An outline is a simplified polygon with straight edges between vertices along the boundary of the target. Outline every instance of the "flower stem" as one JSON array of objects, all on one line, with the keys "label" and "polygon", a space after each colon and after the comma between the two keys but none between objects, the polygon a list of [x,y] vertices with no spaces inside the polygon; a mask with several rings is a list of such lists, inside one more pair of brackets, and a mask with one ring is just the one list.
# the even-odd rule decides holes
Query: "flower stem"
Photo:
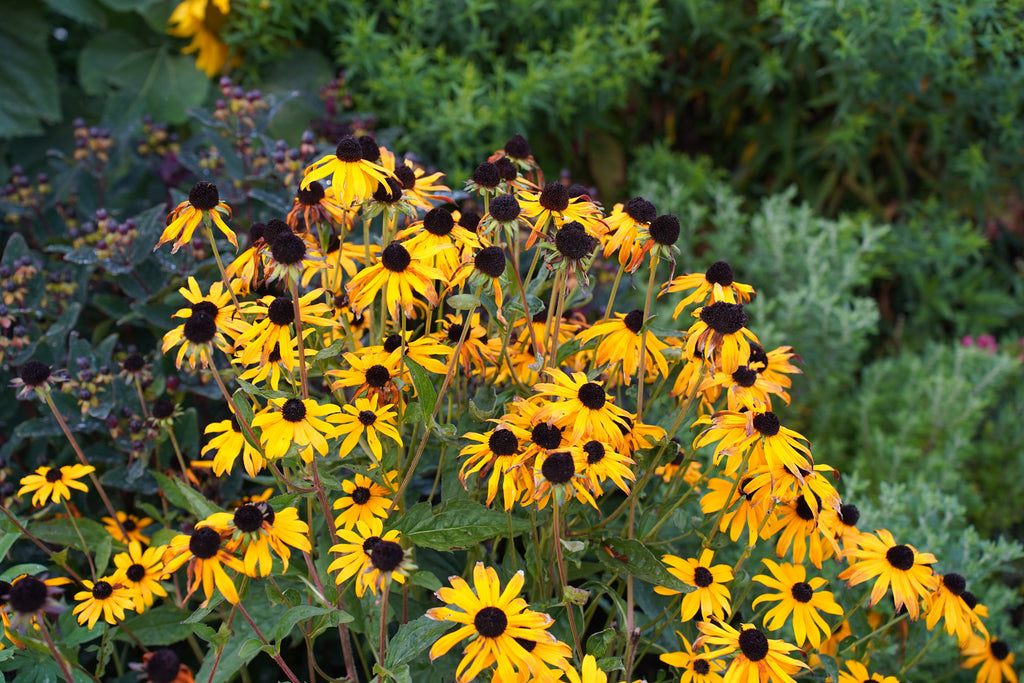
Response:
[{"label": "flower stem", "polygon": [[613,283],[604,315],[600,322],[605,322],[610,318],[618,287],[623,273],[625,269],[624,265],[620,264],[620,265]]},{"label": "flower stem", "polygon": [[299,365],[300,371],[302,399],[305,400],[309,399],[308,379],[301,316],[301,311],[299,299],[298,286],[296,278],[289,278],[289,286],[292,298],[297,347],[297,352],[299,356]]},{"label": "flower stem", "polygon": [[[54,403],[50,394],[46,392],[45,401],[53,414],[81,463],[86,466],[90,466],[80,446],[72,434],[66,422]],[[120,520],[117,516],[113,506],[102,485],[94,472],[89,472],[88,476],[99,494],[110,516],[115,522],[123,537],[127,538],[128,534]]]},{"label": "flower stem", "polygon": [[555,549],[556,562],[559,574],[560,586],[560,595],[555,596],[566,605],[568,616],[576,653],[582,659],[583,652],[574,614],[574,604],[565,598],[565,589],[568,585],[564,561],[562,555],[560,505],[556,496],[552,496],[553,512],[553,542]]},{"label": "flower stem", "polygon": [[386,617],[390,588],[389,581],[385,579],[382,586],[381,608],[380,613],[379,636],[378,663],[383,667],[386,650],[387,642],[387,615]]},{"label": "flower stem", "polygon": [[[237,607],[249,624],[257,636],[264,645],[269,645],[269,643],[255,622],[248,613],[241,601],[238,601]],[[300,683],[299,680],[285,662],[279,653],[273,653],[272,656],[279,667],[292,683]]]},{"label": "flower stem", "polygon": [[[647,342],[650,332],[645,329],[641,328],[641,345],[639,359],[639,365],[637,373],[637,409],[636,422],[642,422],[642,417],[644,398],[644,389],[646,376],[647,350]],[[658,256],[653,255],[650,264],[650,272],[644,307],[642,324],[646,325],[650,310],[654,282],[659,261]]]},{"label": "flower stem", "polygon": [[206,231],[223,283],[231,298],[237,312],[241,311],[240,305],[238,300],[228,278],[218,249],[213,231],[208,217],[204,215],[203,219],[204,227]]},{"label": "flower stem", "polygon": [[75,683],[67,661],[58,650],[49,633],[49,625],[45,623],[41,623],[39,629],[42,636],[55,660],[60,668],[65,680],[69,683]]}]

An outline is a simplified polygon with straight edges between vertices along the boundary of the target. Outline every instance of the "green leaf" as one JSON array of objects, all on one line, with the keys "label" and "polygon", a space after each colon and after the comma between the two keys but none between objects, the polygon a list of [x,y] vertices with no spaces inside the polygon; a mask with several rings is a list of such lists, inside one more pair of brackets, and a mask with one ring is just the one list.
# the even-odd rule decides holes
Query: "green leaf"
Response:
[{"label": "green leaf", "polygon": [[0,538],[0,557],[6,556],[8,551],[21,536],[21,532],[16,530],[12,532],[6,531]]},{"label": "green leaf", "polygon": [[[245,392],[240,389],[235,391],[232,397],[232,403],[236,413],[240,421],[251,426],[254,417],[254,413],[251,405],[245,396]],[[258,450],[262,451],[262,447],[243,427],[242,432],[243,436],[250,446]]]},{"label": "green leaf", "polygon": [[29,532],[36,537],[43,541],[88,552],[92,551],[100,546],[105,540],[109,542],[110,536],[106,529],[98,522],[88,518],[77,518],[76,522],[81,533],[81,539],[70,521],[66,519],[58,519],[36,522],[27,526]]},{"label": "green leaf", "polygon": [[112,95],[108,103],[107,114],[119,123],[149,112],[156,119],[174,124],[186,122],[187,108],[202,105],[211,83],[205,74],[196,69],[193,58],[182,55],[173,55],[167,46],[148,47],[133,35],[120,31],[109,31],[97,35],[84,46],[79,57],[79,76],[83,89],[94,95]]},{"label": "green leaf", "polygon": [[[470,547],[478,542],[508,534],[507,516],[502,512],[487,508],[476,502],[458,498],[448,503],[442,512],[434,515],[428,503],[419,503],[403,515],[395,526],[409,540],[415,545],[443,551]],[[529,530],[529,523],[525,520],[513,519],[513,533],[520,533]]]},{"label": "green leaf", "polygon": [[610,645],[615,639],[617,632],[613,629],[606,629],[592,635],[587,639],[586,646],[586,653],[592,655],[596,658],[600,658],[604,657]]},{"label": "green leaf", "polygon": [[58,88],[58,75],[55,62],[48,49],[47,43],[50,31],[43,8],[37,4],[8,3],[3,12],[3,20],[0,24],[0,43],[3,47],[3,58],[0,62],[0,81],[4,86],[4,93],[0,100],[0,138],[42,134],[43,130],[41,123],[54,123],[62,119]]},{"label": "green leaf", "polygon": [[422,414],[427,417],[432,416],[437,400],[437,394],[432,381],[426,371],[421,365],[406,357],[405,362],[410,372],[413,384],[418,396],[421,407]]},{"label": "green leaf", "polygon": [[[156,646],[170,646],[184,639],[194,632],[194,624],[184,622],[182,611],[169,604],[165,604],[146,611],[142,614],[127,620],[124,625],[137,639],[151,647]],[[116,637],[126,642],[133,642],[129,636],[119,629],[115,629]]]},{"label": "green leaf", "polygon": [[105,14],[102,8],[93,0],[44,0],[45,4],[51,9],[63,16],[78,22],[92,26],[101,27],[105,24]]},{"label": "green leaf", "polygon": [[[685,584],[670,574],[664,564],[652,554],[650,550],[640,542],[636,540],[615,538],[616,539],[605,539],[604,543],[617,557],[607,552],[596,553],[601,562],[618,574],[629,574],[646,582],[686,593],[692,592],[694,588]],[[627,561],[623,562],[617,556],[624,556]]]},{"label": "green leaf", "polygon": [[480,300],[477,296],[470,294],[459,294],[448,297],[446,303],[455,310],[473,310],[480,304]]},{"label": "green leaf", "polygon": [[171,478],[153,470],[152,475],[157,479],[161,489],[171,503],[183,509],[191,511],[198,519],[203,519],[215,513],[222,511],[199,493],[176,479]]},{"label": "green leaf", "polygon": [[389,670],[411,661],[419,655],[454,625],[452,622],[436,621],[425,616],[421,616],[400,626],[396,634],[390,640],[385,659],[385,665]]},{"label": "green leaf", "polygon": [[[273,631],[273,640],[280,641],[287,637],[298,623],[305,620],[326,615],[332,615],[332,621],[339,623],[347,623],[352,621],[352,616],[334,607],[326,607],[315,605],[301,605],[290,608],[281,618]],[[340,615],[333,614],[340,611]]]}]

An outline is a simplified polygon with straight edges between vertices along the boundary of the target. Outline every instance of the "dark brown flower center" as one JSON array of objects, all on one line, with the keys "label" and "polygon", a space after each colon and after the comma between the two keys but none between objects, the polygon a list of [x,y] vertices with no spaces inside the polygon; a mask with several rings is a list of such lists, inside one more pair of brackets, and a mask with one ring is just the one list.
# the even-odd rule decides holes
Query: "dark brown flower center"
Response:
[{"label": "dark brown flower center", "polygon": [[48,470],[45,476],[46,481],[52,484],[57,482],[61,480],[63,475],[60,469],[55,467]]},{"label": "dark brown flower center", "polygon": [[491,452],[498,456],[508,456],[513,455],[518,452],[519,446],[518,440],[511,430],[501,428],[493,431],[488,439],[488,447]]},{"label": "dark brown flower center", "polygon": [[718,284],[724,287],[732,286],[734,275],[733,270],[727,262],[723,261],[718,261],[708,268],[705,274],[706,281],[712,284]]},{"label": "dark brown flower center", "polygon": [[472,181],[481,187],[490,189],[498,186],[501,181],[501,175],[499,170],[496,165],[490,162],[483,162],[472,173]]},{"label": "dark brown flower center", "polygon": [[268,307],[268,317],[271,323],[277,326],[285,326],[293,323],[295,319],[294,306],[292,300],[287,297],[277,297],[272,301]]},{"label": "dark brown flower center", "polygon": [[702,588],[706,588],[711,585],[714,581],[712,573],[707,567],[699,566],[694,569],[694,582],[697,587]]},{"label": "dark brown flower center", "polygon": [[398,543],[391,541],[380,540],[372,549],[370,554],[371,564],[377,569],[382,572],[391,572],[398,568],[404,558],[404,551]]},{"label": "dark brown flower center", "polygon": [[681,231],[680,223],[678,219],[675,215],[668,214],[659,216],[652,221],[649,228],[649,234],[654,241],[663,246],[672,246],[677,242]]},{"label": "dark brown flower center", "polygon": [[325,196],[325,191],[323,185],[317,181],[312,181],[307,189],[299,189],[297,195],[299,204],[306,206],[316,206]]},{"label": "dark brown flower center", "polygon": [[588,234],[583,225],[578,222],[574,221],[564,225],[555,235],[555,245],[559,253],[566,259],[570,261],[579,261],[590,255],[598,241]]},{"label": "dark brown flower center", "polygon": [[365,379],[367,384],[371,387],[377,389],[383,388],[391,378],[388,370],[383,365],[377,364],[367,369],[365,373]]},{"label": "dark brown flower center", "polygon": [[570,201],[567,188],[559,182],[555,181],[546,184],[541,193],[539,199],[540,205],[545,209],[552,211],[563,212],[568,206]]},{"label": "dark brown flower center", "polygon": [[719,301],[702,308],[700,314],[700,319],[712,330],[720,334],[735,334],[745,326],[749,319],[744,312],[742,304],[735,304]]},{"label": "dark brown flower center", "polygon": [[351,498],[356,505],[364,505],[371,499],[371,492],[369,488],[362,486],[357,486],[351,494]]},{"label": "dark brown flower center", "polygon": [[221,542],[220,534],[215,530],[209,527],[202,527],[195,530],[191,536],[189,543],[189,549],[194,556],[201,559],[208,559],[214,557],[219,550]]},{"label": "dark brown flower center", "polygon": [[151,654],[145,664],[145,672],[151,683],[171,683],[179,676],[181,664],[180,660],[176,653],[169,649],[162,649],[156,651]]},{"label": "dark brown flower center", "polygon": [[474,625],[478,633],[482,636],[488,638],[496,638],[506,631],[508,621],[507,616],[499,607],[487,606],[478,611],[474,618]]},{"label": "dark brown flower center", "polygon": [[571,454],[564,451],[559,451],[552,454],[545,459],[541,467],[541,471],[543,475],[550,483],[558,485],[565,484],[572,480],[575,473],[575,464]]},{"label": "dark brown flower center", "polygon": [[395,170],[395,174],[400,183],[401,183],[402,189],[406,191],[413,190],[415,187],[416,178],[414,170],[404,164],[399,164]]},{"label": "dark brown flower center", "polygon": [[605,456],[606,450],[603,444],[596,440],[592,440],[583,445],[583,450],[587,455],[587,460],[588,464],[593,465],[599,463]]},{"label": "dark brown flower center", "polygon": [[753,427],[763,436],[768,437],[774,436],[778,434],[781,428],[781,424],[778,417],[771,411],[755,415],[752,420]]},{"label": "dark brown flower center", "polygon": [[218,190],[216,184],[205,182],[197,182],[190,191],[188,196],[189,202],[193,207],[201,211],[208,211],[216,208],[220,200]]},{"label": "dark brown flower center", "polygon": [[126,570],[125,574],[130,581],[135,582],[139,582],[145,577],[146,573],[145,567],[138,563],[134,563]]},{"label": "dark brown flower center", "polygon": [[435,208],[428,211],[423,220],[424,229],[431,234],[437,236],[445,236],[450,234],[454,227],[455,223],[452,214],[448,211],[442,208]]},{"label": "dark brown flower center", "polygon": [[791,594],[795,600],[801,603],[807,603],[813,598],[813,591],[810,585],[805,582],[796,582],[791,588]]},{"label": "dark brown flower center", "polygon": [[237,528],[244,533],[251,533],[261,528],[263,521],[263,516],[260,510],[254,505],[250,503],[246,503],[239,507],[234,514],[234,523]]},{"label": "dark brown flower center", "polygon": [[95,583],[92,590],[92,595],[94,599],[100,600],[104,600],[110,597],[113,593],[113,588],[109,582],[101,580]]},{"label": "dark brown flower center", "polygon": [[357,139],[352,136],[346,136],[338,142],[335,153],[339,160],[349,163],[360,162],[363,158],[363,152],[362,147]]},{"label": "dark brown flower center", "polygon": [[626,328],[635,334],[638,334],[642,328],[644,322],[643,311],[635,308],[624,316],[623,322]]},{"label": "dark brown flower center", "polygon": [[504,150],[507,156],[516,159],[527,159],[531,154],[531,149],[529,144],[525,138],[520,134],[515,134],[504,144]]},{"label": "dark brown flower center", "polygon": [[545,423],[539,423],[533,427],[531,434],[531,439],[534,443],[542,448],[550,450],[559,447],[562,441],[562,429],[555,426],[550,426]]},{"label": "dark brown flower center", "polygon": [[406,248],[397,242],[393,242],[384,249],[381,258],[381,262],[384,267],[390,271],[399,273],[404,272],[411,262],[411,256]]},{"label": "dark brown flower center", "polygon": [[24,614],[30,614],[38,611],[44,606],[48,593],[47,586],[43,581],[31,576],[26,576],[15,582],[8,592],[8,603],[12,611]]},{"label": "dark brown flower center", "polygon": [[649,224],[657,217],[657,212],[654,204],[639,196],[631,199],[624,205],[623,210],[634,222],[638,223]]},{"label": "dark brown flower center", "polygon": [[769,643],[767,637],[756,628],[751,628],[741,631],[738,640],[741,651],[746,658],[752,662],[757,662],[766,658],[769,652]]},{"label": "dark brown flower center", "polygon": [[732,374],[732,378],[735,384],[741,387],[748,388],[755,385],[757,378],[757,373],[746,366],[740,366]]},{"label": "dark brown flower center", "polygon": [[357,418],[361,424],[365,426],[369,426],[375,423],[377,419],[376,414],[372,411],[368,410],[364,410],[359,412]]},{"label": "dark brown flower center", "polygon": [[362,548],[364,552],[367,556],[370,556],[374,547],[383,540],[377,536],[372,536],[364,540]]},{"label": "dark brown flower center", "polygon": [[905,545],[896,545],[886,551],[886,557],[887,560],[893,568],[903,571],[909,571],[914,565],[914,553],[912,549]]},{"label": "dark brown flower center", "polygon": [[600,410],[605,405],[606,399],[606,394],[602,386],[592,382],[590,382],[581,386],[578,391],[578,398],[585,407],[591,410]]},{"label": "dark brown flower center", "polygon": [[838,517],[843,524],[850,527],[856,526],[860,516],[859,510],[854,504],[844,504],[840,506],[838,513]]},{"label": "dark brown flower center", "polygon": [[500,223],[508,223],[514,221],[519,217],[521,210],[520,206],[515,197],[509,194],[505,194],[496,196],[490,203],[489,210],[491,217]]},{"label": "dark brown flower center", "polygon": [[942,576],[943,585],[955,596],[962,596],[962,595],[966,589],[966,580],[962,575],[955,573],[948,573]]},{"label": "dark brown flower center", "polygon": [[219,312],[219,308],[211,301],[202,300],[196,303],[191,306],[191,314],[201,313],[209,316],[215,319]]},{"label": "dark brown flower center", "polygon": [[482,249],[475,255],[474,262],[475,268],[488,277],[493,278],[498,278],[504,273],[506,265],[506,260],[504,252],[502,248],[497,246],[491,246]]},{"label": "dark brown flower center", "polygon": [[693,661],[691,665],[693,672],[701,676],[707,675],[710,671],[710,665],[707,660],[703,659],[697,659]]},{"label": "dark brown flower center", "polygon": [[306,407],[302,400],[293,398],[285,401],[281,410],[283,418],[287,421],[294,423],[302,421],[305,417],[307,412]]},{"label": "dark brown flower center", "polygon": [[302,238],[291,232],[286,232],[278,235],[271,246],[271,254],[276,262],[283,265],[292,265],[300,263],[306,255],[307,249],[305,242]]},{"label": "dark brown flower center", "polygon": [[185,322],[183,326],[183,333],[186,339],[190,342],[197,345],[201,345],[209,343],[215,336],[217,331],[215,319],[211,316],[201,312],[199,313],[193,313]]},{"label": "dark brown flower center", "polygon": [[1010,653],[1008,645],[1005,642],[997,640],[993,640],[990,644],[990,650],[994,658],[1000,661],[1004,660],[1008,657]]}]

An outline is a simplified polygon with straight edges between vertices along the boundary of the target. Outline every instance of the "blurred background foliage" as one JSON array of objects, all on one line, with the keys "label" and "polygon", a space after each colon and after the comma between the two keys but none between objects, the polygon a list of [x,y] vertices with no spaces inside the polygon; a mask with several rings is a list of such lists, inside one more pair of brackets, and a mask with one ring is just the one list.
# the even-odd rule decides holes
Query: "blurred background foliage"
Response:
[{"label": "blurred background foliage", "polygon": [[[547,173],[592,186],[605,206],[637,194],[680,216],[683,226],[678,272],[700,270],[722,258],[760,292],[749,312],[766,347],[791,344],[805,362],[786,419],[810,437],[819,459],[841,469],[864,512],[902,536],[894,515],[902,513],[907,535],[932,534],[915,543],[942,557],[994,557],[992,568],[1020,559],[1015,550],[980,538],[1024,537],[1024,421],[1024,201],[1023,69],[1024,20],[1016,3],[987,0],[816,1],[641,0],[635,4],[595,0],[458,0],[441,4],[424,0],[233,0],[215,35],[230,49],[225,88],[195,66],[195,56],[180,53],[188,41],[165,33],[175,0],[47,0],[6,7],[0,27],[0,178],[9,179],[5,200],[46,180],[52,190],[37,212],[55,222],[66,215],[70,186],[88,188],[74,198],[81,218],[101,208],[122,219],[167,200],[195,179],[241,179],[225,192],[229,201],[271,201],[259,191],[267,175],[248,177],[233,155],[211,151],[219,129],[204,111],[261,92],[267,124],[244,143],[276,169],[273,182],[289,184],[288,165],[302,165],[302,134],[327,150],[342,133],[372,131],[380,141],[448,173],[454,184],[516,131],[525,134]],[[84,316],[92,323],[131,319],[112,289],[95,293],[88,307],[63,311],[54,339]],[[995,604],[1018,626],[1021,575],[1007,570]],[[119,288],[146,302],[162,282],[133,282],[129,268],[112,272]],[[94,155],[70,156],[56,150],[103,144],[112,143],[101,175]],[[10,234],[28,210],[6,201]],[[28,235],[30,248],[45,248],[52,234]],[[153,233],[160,208],[138,230]],[[141,306],[135,319],[166,314]],[[11,262],[26,246],[8,243]],[[102,186],[114,167],[119,184]],[[160,259],[140,252],[131,260]]]}]

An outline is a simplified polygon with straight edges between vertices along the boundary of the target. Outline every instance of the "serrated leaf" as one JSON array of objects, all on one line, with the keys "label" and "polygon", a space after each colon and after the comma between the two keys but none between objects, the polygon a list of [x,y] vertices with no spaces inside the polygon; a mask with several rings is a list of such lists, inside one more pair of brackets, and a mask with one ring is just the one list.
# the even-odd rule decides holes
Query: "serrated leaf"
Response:
[{"label": "serrated leaf", "polygon": [[453,622],[437,621],[424,616],[422,616],[400,626],[394,637],[389,642],[384,664],[389,670],[413,660],[429,647],[442,635],[454,626]]}]

